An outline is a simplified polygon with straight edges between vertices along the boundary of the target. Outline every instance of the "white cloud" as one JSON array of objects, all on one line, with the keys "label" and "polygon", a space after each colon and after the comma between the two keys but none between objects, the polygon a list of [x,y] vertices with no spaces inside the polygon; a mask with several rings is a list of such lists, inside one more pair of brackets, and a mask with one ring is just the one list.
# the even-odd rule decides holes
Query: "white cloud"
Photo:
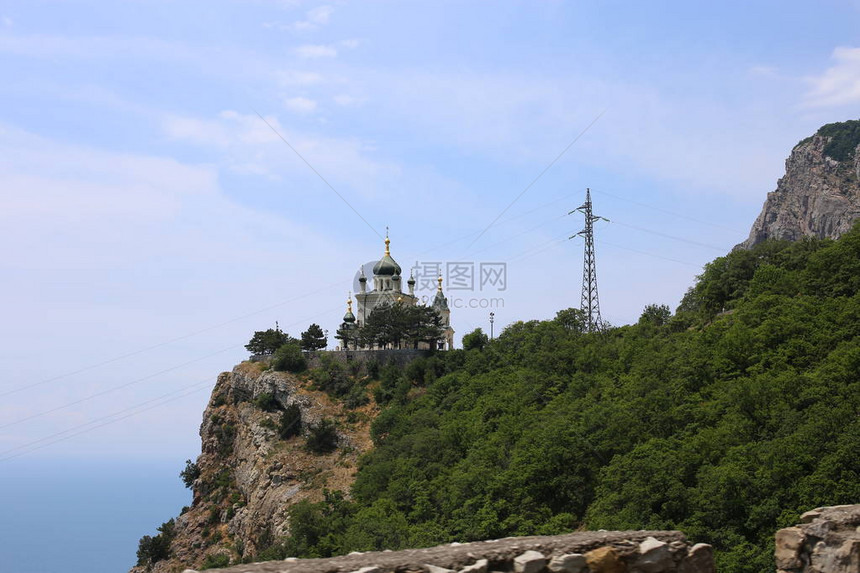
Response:
[{"label": "white cloud", "polygon": [[343,94],[339,94],[332,98],[335,103],[341,106],[351,106],[360,103],[358,99],[349,95]]},{"label": "white cloud", "polygon": [[301,114],[307,114],[316,110],[317,106],[317,101],[308,98],[297,96],[299,97],[293,97],[285,100],[285,106],[291,111]]},{"label": "white cloud", "polygon": [[[242,114],[235,111],[222,111],[217,118],[207,119],[173,116],[165,118],[162,129],[172,139],[185,141],[201,146],[219,149],[226,167],[232,171],[264,175],[276,179],[286,179],[294,182],[306,178],[313,183],[315,177],[301,160],[296,158],[269,126],[256,115]],[[374,148],[372,143],[355,138],[324,137],[300,132],[283,125],[275,116],[266,116],[266,120],[305,159],[338,188],[344,187],[368,197],[376,197],[388,191],[379,186],[379,180],[399,174],[399,167],[377,160],[373,157]],[[295,111],[306,112],[314,102],[307,100],[293,103]]]},{"label": "white cloud", "polygon": [[348,39],[340,42],[340,45],[344,47],[349,49],[353,49],[357,48],[360,44],[361,42],[357,39]]},{"label": "white cloud", "polygon": [[[784,141],[795,137],[772,109],[738,109],[737,104],[707,96],[696,97],[625,82],[610,82],[587,76],[546,77],[528,74],[473,74],[404,70],[382,73],[371,70],[358,70],[347,83],[352,91],[359,94],[370,114],[384,109],[386,116],[410,130],[421,132],[425,140],[478,153],[503,161],[545,166],[583,130],[603,108],[609,110],[567,153],[561,163],[580,161],[638,175],[644,172],[696,193],[711,192],[758,202],[763,191],[773,187],[789,149]],[[739,115],[748,119],[739,124]]]},{"label": "white cloud", "polygon": [[805,104],[811,107],[826,107],[860,103],[860,48],[838,47],[832,53],[833,64],[819,76],[807,78],[810,88],[805,97]]},{"label": "white cloud", "polygon": [[759,65],[755,65],[748,68],[748,73],[753,76],[764,77],[776,77],[778,74],[778,70],[775,66]]},{"label": "white cloud", "polygon": [[321,83],[324,79],[322,75],[316,72],[312,72],[296,70],[283,70],[274,73],[278,81],[283,86],[307,86]]},{"label": "white cloud", "polygon": [[[217,169],[210,165],[188,165],[170,158],[120,153],[63,143],[0,124],[0,242],[12,246],[0,261],[0,296],[11,303],[4,311],[4,325],[16,335],[3,337],[2,370],[8,374],[0,383],[1,392],[154,345],[307,292],[317,294],[175,344],[167,344],[132,361],[102,366],[77,377],[64,377],[39,391],[16,394],[0,407],[13,421],[34,410],[47,410],[102,389],[114,387],[228,347],[237,347],[171,373],[152,377],[146,383],[16,426],[16,433],[4,444],[11,447],[127,407],[196,381],[215,381],[216,374],[244,355],[240,347],[248,332],[279,319],[292,334],[312,321],[329,326],[342,315],[340,290],[348,289],[353,260],[362,260],[349,243],[336,246],[335,239],[275,212],[252,210],[228,198],[220,188]],[[153,446],[176,432],[176,426],[199,418],[200,403],[156,410],[70,443],[63,449],[74,450],[83,442],[103,441],[108,451],[120,451],[127,439],[148,436]],[[52,362],[37,358],[46,346],[52,349]],[[333,292],[330,285],[343,275],[343,287]],[[181,448],[194,447],[191,430]],[[296,273],[296,269],[315,269],[310,277]]]},{"label": "white cloud", "polygon": [[307,13],[307,21],[319,25],[323,25],[328,23],[331,15],[334,11],[333,7],[325,5],[311,9]]},{"label": "white cloud", "polygon": [[305,19],[289,23],[283,23],[275,21],[265,22],[262,24],[265,29],[276,29],[284,31],[300,32],[308,32],[317,30],[329,23],[331,15],[334,13],[334,8],[325,4],[307,11]]},{"label": "white cloud", "polygon": [[297,47],[294,51],[299,57],[311,59],[314,58],[318,58],[337,57],[337,50],[334,46],[308,44]]},{"label": "white cloud", "polygon": [[5,27],[12,27],[13,25],[13,21],[10,17],[6,16],[2,16],[2,22]]}]

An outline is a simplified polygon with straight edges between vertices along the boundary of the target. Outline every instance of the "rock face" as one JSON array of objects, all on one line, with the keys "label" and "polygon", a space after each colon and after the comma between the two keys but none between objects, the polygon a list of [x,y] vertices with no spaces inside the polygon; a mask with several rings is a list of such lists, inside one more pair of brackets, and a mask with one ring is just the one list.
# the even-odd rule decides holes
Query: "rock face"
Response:
[{"label": "rock face", "polygon": [[801,516],[801,524],[778,531],[776,535],[775,558],[778,573],[857,573],[860,569],[860,505],[848,505],[820,508],[807,512]]},{"label": "rock face", "polygon": [[799,240],[804,237],[837,238],[848,231],[860,214],[860,120],[825,125],[813,136],[802,141],[794,148],[786,162],[786,173],[778,182],[776,190],[768,194],[763,209],[753,225],[748,239],[738,247],[749,248],[767,239]]},{"label": "rock face", "polygon": [[551,573],[716,573],[710,545],[699,544],[691,546],[679,531],[642,531],[608,532],[601,531],[552,536],[517,537],[463,544],[457,543],[429,548],[389,552],[369,552],[325,559],[291,559],[243,565],[222,570],[233,573],[439,573],[447,571],[454,573],[496,573],[500,572]]},{"label": "rock face", "polygon": [[[373,415],[369,406],[355,411],[350,416],[323,393],[310,390],[305,382],[291,374],[266,370],[265,364],[244,362],[218,378],[200,428],[202,451],[196,462],[200,474],[193,483],[193,502],[175,521],[175,535],[170,543],[170,558],[157,561],[148,568],[134,567],[133,572],[171,573],[205,565],[239,563],[245,556],[252,556],[288,532],[288,513],[292,505],[302,500],[321,501],[324,489],[347,492],[353,481],[359,455],[370,448],[369,425]],[[304,445],[309,430],[325,418],[338,422],[338,450],[322,455],[309,452]],[[284,414],[290,406],[297,406],[302,420],[293,427],[299,434],[282,437],[281,432]]]}]

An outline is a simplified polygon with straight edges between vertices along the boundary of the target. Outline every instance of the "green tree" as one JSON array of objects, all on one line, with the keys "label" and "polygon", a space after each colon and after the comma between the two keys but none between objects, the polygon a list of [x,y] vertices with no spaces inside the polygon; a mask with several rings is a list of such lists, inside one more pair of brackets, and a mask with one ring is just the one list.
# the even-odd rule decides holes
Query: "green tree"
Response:
[{"label": "green tree", "polygon": [[405,347],[418,348],[419,343],[425,343],[434,349],[436,341],[442,336],[443,330],[440,317],[433,308],[423,305],[405,305],[401,303],[383,304],[373,310],[358,334],[360,343],[364,346],[371,346],[400,348]]},{"label": "green tree", "polygon": [[198,464],[187,459],[185,468],[180,472],[180,476],[185,486],[190,489],[201,473]]},{"label": "green tree", "polygon": [[322,349],[327,346],[327,340],[321,327],[314,323],[309,326],[307,330],[301,333],[301,348],[306,351],[314,351]]},{"label": "green tree", "polygon": [[481,328],[479,327],[464,336],[462,340],[464,350],[483,350],[485,346],[489,343],[489,337],[483,332]]},{"label": "green tree", "polygon": [[262,355],[271,355],[279,348],[293,339],[288,335],[277,328],[275,329],[269,329],[265,331],[256,331],[250,341],[244,347],[253,354]]},{"label": "green tree", "polygon": [[582,310],[573,308],[569,308],[557,312],[554,321],[561,326],[568,332],[574,332],[579,333],[584,332],[586,323],[584,314]]},{"label": "green tree", "polygon": [[357,348],[360,341],[360,332],[355,324],[342,323],[336,332],[335,338],[341,341],[344,350],[353,349]]},{"label": "green tree", "polygon": [[311,428],[308,434],[306,443],[307,447],[311,452],[319,454],[329,453],[333,451],[337,448],[338,440],[338,436],[334,420],[326,418]]},{"label": "green tree", "polygon": [[668,323],[671,318],[671,311],[668,305],[649,304],[645,308],[639,319],[639,324],[650,324],[656,326],[662,326]]}]

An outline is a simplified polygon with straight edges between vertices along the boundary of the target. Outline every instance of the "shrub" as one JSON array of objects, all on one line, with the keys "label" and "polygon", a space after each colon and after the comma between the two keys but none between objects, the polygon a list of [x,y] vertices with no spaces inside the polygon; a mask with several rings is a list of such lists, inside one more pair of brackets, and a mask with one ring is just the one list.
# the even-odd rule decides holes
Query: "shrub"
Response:
[{"label": "shrub", "polygon": [[824,154],[838,161],[845,161],[852,157],[857,146],[860,142],[860,120],[850,120],[848,121],[828,124],[821,127],[818,131],[819,135],[831,138],[824,148]]},{"label": "shrub", "polygon": [[203,570],[214,568],[219,568],[228,567],[230,564],[230,555],[221,553],[223,554],[211,554],[207,555],[205,560],[201,568]]},{"label": "shrub", "polygon": [[306,443],[308,449],[312,452],[318,454],[323,454],[333,452],[337,447],[338,439],[335,422],[330,419],[323,419],[319,424],[311,428]]},{"label": "shrub", "polygon": [[170,545],[175,536],[175,521],[172,519],[158,527],[159,533],[155,536],[143,536],[139,541],[139,546],[137,552],[137,565],[145,567],[149,570],[156,562],[170,558]]},{"label": "shrub", "polygon": [[363,406],[369,403],[369,399],[366,388],[356,382],[344,399],[344,404],[347,409],[354,409]]},{"label": "shrub", "polygon": [[187,459],[185,468],[179,474],[184,484],[188,489],[192,488],[195,481],[200,475],[200,470],[197,464],[189,459]]},{"label": "shrub", "polygon": [[281,415],[279,422],[278,433],[280,438],[285,440],[293,436],[300,435],[302,428],[302,417],[301,408],[294,403],[289,405]]},{"label": "shrub", "polygon": [[381,365],[377,359],[371,359],[366,362],[365,366],[369,377],[373,379],[378,379],[380,372]]},{"label": "shrub", "polygon": [[279,409],[279,405],[277,401],[274,396],[270,393],[265,392],[258,395],[254,400],[254,405],[264,411],[268,412],[272,412]]},{"label": "shrub", "polygon": [[274,370],[279,371],[286,371],[296,373],[306,370],[307,366],[307,362],[299,346],[294,343],[289,343],[283,345],[275,351],[272,363]]},{"label": "shrub", "polygon": [[346,367],[341,363],[331,360],[323,360],[319,368],[311,370],[311,376],[317,389],[321,390],[334,397],[341,398],[347,395],[353,386],[354,380],[347,373]]},{"label": "shrub", "polygon": [[223,456],[228,454],[232,451],[237,431],[236,426],[230,423],[221,423],[220,417],[217,422],[213,416],[213,420],[216,424],[214,432],[218,442],[218,453]]}]

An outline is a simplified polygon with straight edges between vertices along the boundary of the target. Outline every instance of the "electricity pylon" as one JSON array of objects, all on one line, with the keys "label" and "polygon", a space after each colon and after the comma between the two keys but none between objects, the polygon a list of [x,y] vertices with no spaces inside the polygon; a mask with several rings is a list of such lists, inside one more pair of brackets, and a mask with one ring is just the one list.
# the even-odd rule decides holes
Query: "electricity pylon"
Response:
[{"label": "electricity pylon", "polygon": [[577,234],[570,237],[583,236],[585,241],[581,303],[581,310],[585,315],[587,332],[593,332],[601,329],[603,324],[600,313],[598,295],[596,265],[593,230],[593,223],[598,220],[610,221],[603,217],[594,215],[592,211],[592,204],[590,194],[590,188],[587,188],[586,200],[583,205],[569,213],[579,212],[585,215],[585,228]]}]

